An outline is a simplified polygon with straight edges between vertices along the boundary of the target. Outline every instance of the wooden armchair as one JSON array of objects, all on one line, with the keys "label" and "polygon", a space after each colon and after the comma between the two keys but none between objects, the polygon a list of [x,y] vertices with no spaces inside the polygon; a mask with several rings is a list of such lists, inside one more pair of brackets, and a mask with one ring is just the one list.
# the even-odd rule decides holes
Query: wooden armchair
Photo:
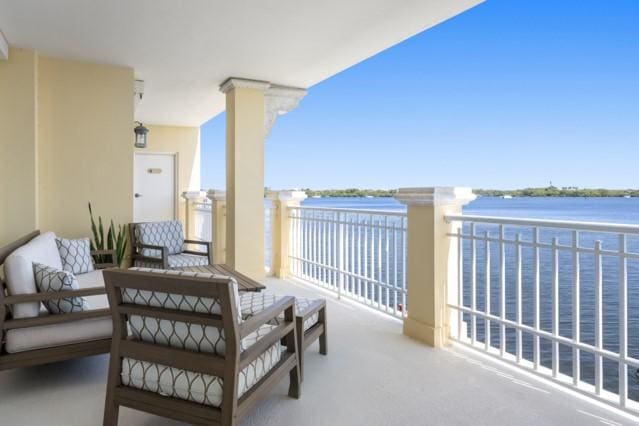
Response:
[{"label": "wooden armchair", "polygon": [[[70,291],[19,294],[11,295],[4,280],[0,278],[0,370],[37,365],[108,352],[111,340],[111,326],[108,321],[110,315],[103,286],[91,287]],[[13,318],[13,309],[17,304],[34,303],[39,306],[43,301],[73,297],[99,296],[103,296],[105,307],[79,312],[51,315],[41,315],[30,317]],[[0,265],[3,265],[9,255],[40,236],[40,231],[35,231],[0,249]],[[93,256],[111,257],[111,262],[95,264],[96,268],[116,266],[115,252],[111,250],[92,251]],[[44,335],[45,339],[37,339]]]},{"label": "wooden armchair", "polygon": [[[208,265],[210,261],[211,251],[211,242],[183,238],[182,226],[179,221],[166,221],[161,222],[133,223],[129,224],[129,234],[133,249],[132,258],[134,266],[164,269],[170,269],[182,267]],[[202,251],[184,249],[186,244],[204,247]]]},{"label": "wooden armchair", "polygon": [[[113,316],[113,334],[104,417],[104,425],[117,425],[119,408],[123,406],[195,424],[235,425],[262,396],[288,373],[290,382],[288,395],[297,399],[300,394],[299,356],[294,316],[294,297],[286,297],[244,322],[241,317],[237,284],[232,278],[218,275],[170,271],[160,272],[127,271],[114,269],[103,272]],[[285,319],[277,326],[268,323],[283,313]]]}]

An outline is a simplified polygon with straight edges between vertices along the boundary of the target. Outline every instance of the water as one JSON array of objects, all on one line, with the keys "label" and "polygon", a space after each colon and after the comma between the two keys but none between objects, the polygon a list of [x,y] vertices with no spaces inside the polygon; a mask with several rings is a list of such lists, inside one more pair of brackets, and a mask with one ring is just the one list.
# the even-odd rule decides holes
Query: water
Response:
[{"label": "water", "polygon": [[[639,224],[639,198],[523,198],[505,199],[490,197],[481,197],[464,207],[463,214],[476,215]],[[619,263],[616,257],[604,256],[602,260],[603,288],[603,347],[618,353],[618,291]],[[594,345],[594,254],[581,254],[580,259],[580,341]],[[572,254],[567,251],[559,251],[559,335],[572,339]],[[639,260],[629,259],[628,266],[628,347],[630,356],[639,358]],[[323,198],[304,200],[304,206],[395,211],[405,211],[405,206],[390,198]],[[552,252],[543,248],[540,252],[540,324],[542,330],[552,332]],[[534,316],[532,248],[522,248],[522,323],[533,326]],[[506,245],[506,318],[515,321],[515,251],[513,245]],[[499,315],[499,253],[497,244],[491,244],[490,298],[492,314]],[[484,310],[486,305],[485,290],[485,251],[483,242],[477,242],[477,310]],[[601,241],[604,249],[618,250],[618,240],[616,234],[582,233],[579,240],[579,246],[592,248],[596,240]],[[618,392],[618,365],[611,361],[603,360],[604,388],[612,392]],[[594,385],[594,356],[582,351],[580,355],[581,379]],[[470,242],[464,242],[464,306],[470,306]],[[556,237],[560,244],[571,245],[571,231],[541,230],[540,240],[549,244]],[[572,348],[560,345],[560,372],[572,375]],[[550,368],[552,357],[550,340],[541,339],[540,348],[541,364]],[[633,368],[629,368],[629,397],[639,402],[639,381]],[[530,228],[506,228],[506,238],[513,239],[520,232],[522,240],[529,241],[533,238]],[[523,332],[523,358],[532,360],[533,336]],[[515,354],[515,329],[506,329],[507,352]],[[487,231],[493,236],[498,236],[498,228],[493,225],[477,225],[476,233],[482,235]],[[491,323],[491,346],[499,347],[499,327]],[[485,321],[477,319],[477,341],[485,341]],[[628,237],[627,250],[639,253],[639,238]],[[471,322],[467,315],[464,321]]]}]

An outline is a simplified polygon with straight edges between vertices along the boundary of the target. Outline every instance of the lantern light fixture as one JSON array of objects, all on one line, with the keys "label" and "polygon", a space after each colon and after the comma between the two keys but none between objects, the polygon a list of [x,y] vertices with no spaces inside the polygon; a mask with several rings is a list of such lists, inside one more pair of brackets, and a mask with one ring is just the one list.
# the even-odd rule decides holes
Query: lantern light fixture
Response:
[{"label": "lantern light fixture", "polygon": [[135,144],[134,144],[136,148],[146,148],[147,144],[147,135],[149,131],[141,122],[136,122],[138,125],[134,128],[135,140]]}]

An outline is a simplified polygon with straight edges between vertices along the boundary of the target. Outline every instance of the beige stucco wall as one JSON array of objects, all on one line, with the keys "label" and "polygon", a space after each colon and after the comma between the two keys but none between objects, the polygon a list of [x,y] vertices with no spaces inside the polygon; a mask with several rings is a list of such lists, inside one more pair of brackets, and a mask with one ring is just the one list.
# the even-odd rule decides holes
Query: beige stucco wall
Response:
[{"label": "beige stucco wall", "polygon": [[[95,213],[118,224],[125,224],[133,220],[133,170],[134,136],[133,69],[44,57],[31,50],[11,49],[9,61],[0,61],[0,185],[1,212],[0,217],[0,247],[35,229],[51,230],[62,236],[74,237],[91,235],[87,204],[91,201]],[[178,195],[180,202],[180,218],[184,221],[185,207],[179,193],[189,190],[200,190],[200,167],[199,127],[150,126],[148,151],[178,153]]]},{"label": "beige stucco wall", "polygon": [[147,141],[147,148],[135,150],[145,152],[168,153],[176,153],[178,161],[177,179],[178,197],[178,216],[182,223],[186,223],[185,200],[179,195],[185,191],[196,191],[200,190],[200,131],[198,127],[189,127],[154,125],[145,125],[149,130]]},{"label": "beige stucco wall", "polygon": [[92,202],[95,213],[119,223],[129,223],[132,217],[133,145],[133,70],[129,68],[92,64],[81,62],[41,57],[39,63],[39,110],[38,141],[39,165],[39,225],[42,230],[52,230],[65,237],[88,236],[90,230],[87,203]]},{"label": "beige stucco wall", "polygon": [[18,237],[34,230],[37,226],[37,208],[36,185],[37,180],[36,159],[37,135],[37,105],[36,101],[38,56],[35,52],[21,49],[11,49],[8,62],[0,60],[0,226],[0,246],[9,243]]}]

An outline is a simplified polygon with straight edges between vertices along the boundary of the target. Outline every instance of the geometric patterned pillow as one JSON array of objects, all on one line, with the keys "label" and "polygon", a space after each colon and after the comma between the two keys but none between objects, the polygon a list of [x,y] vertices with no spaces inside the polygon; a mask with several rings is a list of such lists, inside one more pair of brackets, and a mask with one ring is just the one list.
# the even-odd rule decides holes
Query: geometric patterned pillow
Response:
[{"label": "geometric patterned pillow", "polygon": [[[135,226],[135,235],[136,239],[139,243],[166,247],[168,250],[168,254],[178,254],[183,251],[184,239],[184,235],[182,226],[180,221],[169,221],[140,223]],[[161,251],[153,249],[142,249],[141,255],[149,257],[161,257]]]},{"label": "geometric patterned pillow", "polygon": [[56,242],[64,271],[70,272],[74,274],[81,274],[94,271],[94,267],[90,252],[90,245],[89,238],[73,239],[56,238]]},{"label": "geometric patterned pillow", "polygon": [[[78,290],[79,286],[78,281],[72,273],[34,262],[33,264],[35,281],[39,292],[54,292],[74,290]],[[48,300],[43,302],[50,314],[58,314],[85,311],[89,309],[89,305],[84,297],[71,297],[67,298]]]}]

